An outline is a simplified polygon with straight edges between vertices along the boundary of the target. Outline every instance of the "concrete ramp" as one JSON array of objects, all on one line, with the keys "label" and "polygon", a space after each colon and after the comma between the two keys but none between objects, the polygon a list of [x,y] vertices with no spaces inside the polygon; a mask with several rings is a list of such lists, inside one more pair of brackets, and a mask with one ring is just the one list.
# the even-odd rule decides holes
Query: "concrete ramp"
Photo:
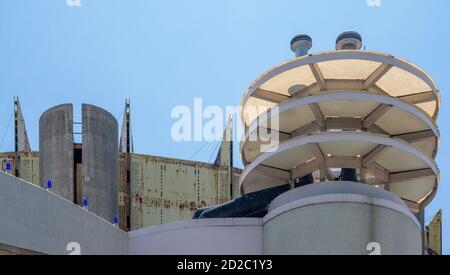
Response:
[{"label": "concrete ramp", "polygon": [[110,223],[61,197],[13,176],[0,172],[0,242],[1,246],[15,247],[40,253],[61,255],[79,252],[83,255],[102,254],[128,254],[128,238],[127,234]]}]

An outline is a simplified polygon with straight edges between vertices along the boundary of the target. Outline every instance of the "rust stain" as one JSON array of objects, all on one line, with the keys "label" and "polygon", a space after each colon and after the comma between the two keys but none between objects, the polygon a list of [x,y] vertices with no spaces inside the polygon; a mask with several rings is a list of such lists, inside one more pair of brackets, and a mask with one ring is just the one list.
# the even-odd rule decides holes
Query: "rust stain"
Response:
[{"label": "rust stain", "polygon": [[189,207],[190,210],[193,211],[197,209],[196,202],[190,202]]},{"label": "rust stain", "polygon": [[[224,200],[222,190],[228,190],[226,185],[229,181],[221,179],[220,175],[229,173],[226,168],[219,168],[212,165],[195,162],[132,154],[131,157],[131,183],[135,190],[139,190],[133,197],[136,205],[132,206],[135,210],[131,223],[135,225],[139,225],[144,227],[172,221],[191,219],[194,212],[200,207],[205,207],[216,204],[220,201]],[[137,209],[140,205],[142,209]]]}]

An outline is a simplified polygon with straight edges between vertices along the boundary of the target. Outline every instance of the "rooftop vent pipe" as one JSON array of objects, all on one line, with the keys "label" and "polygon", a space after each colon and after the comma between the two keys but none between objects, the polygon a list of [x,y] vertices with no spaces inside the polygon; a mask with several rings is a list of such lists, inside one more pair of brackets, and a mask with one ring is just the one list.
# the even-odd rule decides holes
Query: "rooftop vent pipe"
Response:
[{"label": "rooftop vent pipe", "polygon": [[336,41],[336,50],[360,50],[362,47],[362,38],[360,34],[354,31],[346,31],[339,35]]},{"label": "rooftop vent pipe", "polygon": [[294,53],[295,51],[295,56],[298,57],[308,55],[309,48],[310,50],[312,46],[312,39],[309,35],[303,34],[301,34],[296,36],[291,40],[291,49]]}]

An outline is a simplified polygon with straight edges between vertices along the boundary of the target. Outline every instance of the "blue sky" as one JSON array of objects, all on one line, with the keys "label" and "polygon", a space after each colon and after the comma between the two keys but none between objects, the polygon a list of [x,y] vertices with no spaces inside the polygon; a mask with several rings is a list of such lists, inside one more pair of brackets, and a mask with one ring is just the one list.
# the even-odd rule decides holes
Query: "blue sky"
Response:
[{"label": "blue sky", "polygon": [[[69,102],[74,103],[76,120],[80,120],[81,103],[85,102],[104,107],[119,118],[122,112],[125,98],[131,98],[133,113],[135,152],[188,159],[203,146],[202,142],[172,142],[170,131],[174,121],[170,116],[172,108],[178,105],[193,106],[194,97],[202,97],[204,105],[234,106],[239,104],[242,94],[254,79],[271,67],[294,56],[289,49],[289,41],[296,33],[310,33],[314,41],[313,52],[333,49],[335,38],[344,30],[353,29],[362,33],[366,49],[386,52],[408,59],[425,69],[436,81],[442,93],[442,107],[439,120],[441,132],[441,144],[437,162],[441,169],[441,184],[439,194],[427,209],[426,218],[431,217],[440,208],[444,208],[444,252],[450,253],[450,208],[446,198],[450,196],[450,188],[447,183],[450,178],[449,163],[450,146],[449,99],[446,94],[450,87],[449,69],[450,53],[450,37],[448,27],[448,13],[450,6],[449,0],[381,0],[382,7],[369,7],[365,0],[309,0],[216,0],[166,1],[134,0],[81,0],[81,7],[69,7],[65,0],[0,0],[0,139],[7,134],[0,151],[13,151],[13,138],[12,125],[7,129],[14,94],[20,97],[32,148],[38,150],[38,120],[41,113],[54,105]],[[206,144],[194,159],[208,162],[216,144]],[[237,165],[242,165],[238,157]]]}]

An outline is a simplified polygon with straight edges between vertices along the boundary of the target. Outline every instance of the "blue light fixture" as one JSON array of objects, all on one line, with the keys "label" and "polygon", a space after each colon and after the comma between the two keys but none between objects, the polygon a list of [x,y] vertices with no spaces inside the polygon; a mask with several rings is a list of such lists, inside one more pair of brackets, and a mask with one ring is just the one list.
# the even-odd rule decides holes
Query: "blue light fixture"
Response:
[{"label": "blue light fixture", "polygon": [[85,197],[84,196],[82,203],[83,209],[88,209],[88,199]]}]

